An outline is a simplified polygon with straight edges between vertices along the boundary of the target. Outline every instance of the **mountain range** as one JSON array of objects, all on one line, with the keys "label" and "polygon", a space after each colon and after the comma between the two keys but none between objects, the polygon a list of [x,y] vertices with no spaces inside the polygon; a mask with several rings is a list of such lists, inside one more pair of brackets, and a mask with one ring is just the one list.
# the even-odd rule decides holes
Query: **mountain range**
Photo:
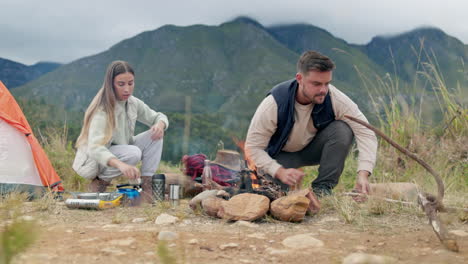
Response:
[{"label": "mountain range", "polygon": [[[426,90],[427,83],[419,77],[428,65],[434,65],[450,88],[463,87],[463,95],[468,95],[466,89],[468,81],[467,72],[464,68],[464,61],[468,61],[468,46],[437,28],[421,28],[394,36],[376,36],[366,45],[351,44],[314,25],[301,24],[283,25],[267,27],[248,17],[240,17],[217,26],[195,25],[183,27],[167,25],[152,31],[147,31],[122,41],[100,53],[82,58],[61,66],[19,87],[12,89],[14,96],[37,100],[56,105],[69,111],[84,111],[102,84],[106,66],[114,60],[126,60],[134,67],[136,74],[135,96],[143,100],[152,108],[174,115],[179,131],[174,133],[181,137],[183,126],[183,115],[186,111],[187,98],[191,98],[190,113],[209,123],[214,122],[222,129],[240,137],[244,136],[250,120],[258,104],[272,86],[282,81],[293,78],[296,72],[295,63],[304,50],[316,50],[330,57],[336,62],[333,84],[358,103],[365,113],[372,116],[372,107],[369,102],[369,94],[377,93],[376,87],[385,82],[397,83],[402,94],[408,97],[416,85]],[[11,75],[6,75],[7,85],[15,80]],[[198,146],[214,143],[205,138]],[[199,127],[196,133],[203,133],[203,127]],[[0,73],[2,68],[0,60]]]},{"label": "mountain range", "polygon": [[40,62],[33,65],[29,66],[16,62],[6,59],[0,58],[0,80],[10,89],[20,86],[45,74],[49,72],[54,70],[62,64],[51,62]]}]

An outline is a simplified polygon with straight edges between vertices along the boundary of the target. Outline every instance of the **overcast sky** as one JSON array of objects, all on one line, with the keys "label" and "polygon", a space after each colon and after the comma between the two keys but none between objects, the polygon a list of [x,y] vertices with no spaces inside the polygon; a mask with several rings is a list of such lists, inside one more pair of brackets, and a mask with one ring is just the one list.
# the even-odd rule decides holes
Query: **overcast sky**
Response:
[{"label": "overcast sky", "polygon": [[323,28],[334,35],[351,43],[364,44],[368,42],[375,36],[401,33],[422,26],[436,26],[468,45],[468,0],[300,0],[232,0],[228,1],[218,0],[180,0],[176,1],[164,0],[80,0],[76,1],[62,0],[0,0],[0,57],[30,65],[39,61],[52,61],[67,63],[79,58],[101,52],[120,41],[134,36],[144,31],[156,29],[167,24],[171,24],[183,26],[195,24],[218,25],[241,15],[250,16],[266,26],[284,23],[307,23]]}]

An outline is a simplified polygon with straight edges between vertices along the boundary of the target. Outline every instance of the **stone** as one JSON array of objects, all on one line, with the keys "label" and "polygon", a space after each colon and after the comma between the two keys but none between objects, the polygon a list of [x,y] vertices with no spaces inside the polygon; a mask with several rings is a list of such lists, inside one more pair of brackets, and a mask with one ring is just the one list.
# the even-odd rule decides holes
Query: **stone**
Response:
[{"label": "stone", "polygon": [[194,245],[199,243],[200,242],[196,239],[192,239],[188,241],[189,244]]},{"label": "stone", "polygon": [[92,238],[87,238],[79,240],[79,242],[84,243],[98,240],[98,238],[96,237],[90,237]]},{"label": "stone", "polygon": [[254,232],[256,233],[249,234],[246,236],[251,238],[262,239],[262,240],[266,239],[266,237],[264,233]]},{"label": "stone", "polygon": [[286,196],[280,197],[271,203],[270,211],[273,216],[278,219],[282,221],[295,222],[301,222],[304,218],[308,208],[310,200],[304,196],[300,194],[289,194]]},{"label": "stone", "polygon": [[238,248],[239,246],[239,244],[235,243],[227,243],[229,244],[224,244],[219,246],[220,249],[222,250],[234,248]]},{"label": "stone", "polygon": [[235,225],[244,227],[253,228],[259,228],[259,225],[251,222],[240,220],[235,223]]},{"label": "stone", "polygon": [[130,238],[121,240],[112,240],[108,242],[112,245],[126,246],[129,246],[135,242],[136,242],[136,239],[131,237]]},{"label": "stone", "polygon": [[192,220],[186,219],[181,222],[185,225],[192,225],[193,224]]},{"label": "stone", "polygon": [[290,251],[283,249],[277,249],[268,247],[268,248],[265,249],[266,253],[267,253],[271,255],[285,255],[289,253]]},{"label": "stone", "polygon": [[283,245],[289,248],[297,249],[312,248],[322,247],[325,245],[322,241],[315,238],[310,234],[298,234],[300,235],[296,235],[288,237],[282,241]]},{"label": "stone", "polygon": [[355,249],[360,251],[364,251],[367,250],[367,247],[363,246],[356,246]]},{"label": "stone", "polygon": [[339,222],[340,220],[340,219],[336,217],[335,217],[328,216],[324,217],[317,222],[320,224],[324,224],[324,223],[326,224],[330,222]]},{"label": "stone", "polygon": [[132,223],[141,223],[146,222],[146,219],[144,218],[134,218],[132,221]]},{"label": "stone", "polygon": [[216,197],[218,190],[206,190],[193,197],[189,203],[189,205],[192,210],[196,210],[197,208],[201,206],[201,202],[206,199],[210,197]]},{"label": "stone", "polygon": [[233,196],[230,200],[222,203],[222,206],[218,212],[218,217],[228,220],[236,220],[253,221],[258,219],[264,216],[267,212],[269,208],[270,203],[269,199],[265,196],[256,194],[246,193]]},{"label": "stone", "polygon": [[22,220],[27,221],[32,221],[35,219],[33,217],[28,215],[25,215],[21,217]]},{"label": "stone", "polygon": [[178,238],[178,234],[176,232],[168,231],[160,231],[158,235],[158,240],[162,240],[167,241],[174,240]]},{"label": "stone", "polygon": [[289,196],[296,196],[294,195],[302,196],[306,196],[310,191],[310,189],[306,188],[308,189],[302,189],[289,191],[287,194]]},{"label": "stone", "polygon": [[229,199],[230,198],[230,194],[224,190],[219,190],[216,195],[216,197]]},{"label": "stone", "polygon": [[463,237],[468,236],[468,233],[463,230],[451,230],[453,231],[448,232],[457,236]]},{"label": "stone", "polygon": [[209,197],[203,200],[202,200],[201,204],[204,212],[208,215],[213,217],[217,217],[217,214],[222,205],[223,202],[225,202],[225,200],[221,198],[215,197]]},{"label": "stone", "polygon": [[397,260],[393,258],[385,256],[374,255],[370,254],[358,253],[352,253],[344,258],[342,264],[366,264],[370,263],[375,264],[386,264],[397,263]]},{"label": "stone", "polygon": [[127,253],[122,250],[115,248],[110,247],[106,247],[106,248],[101,249],[101,252],[103,252],[114,255],[118,256],[127,255],[125,254]]},{"label": "stone", "polygon": [[119,227],[119,225],[113,224],[108,224],[101,227],[104,229],[120,228]]},{"label": "stone", "polygon": [[156,218],[155,223],[155,224],[160,225],[167,225],[176,223],[176,222],[180,219],[176,217],[168,214],[162,213]]}]

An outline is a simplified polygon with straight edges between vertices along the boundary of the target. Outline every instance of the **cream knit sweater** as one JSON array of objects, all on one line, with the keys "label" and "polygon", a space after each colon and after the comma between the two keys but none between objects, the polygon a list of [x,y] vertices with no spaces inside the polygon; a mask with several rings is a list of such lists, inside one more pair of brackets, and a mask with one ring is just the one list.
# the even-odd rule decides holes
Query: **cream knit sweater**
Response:
[{"label": "cream knit sweater", "polygon": [[111,141],[104,144],[102,142],[105,136],[105,129],[107,118],[106,113],[102,110],[98,110],[94,115],[90,123],[88,139],[88,156],[95,160],[101,165],[107,167],[107,162],[112,158],[116,158],[108,149],[112,144],[123,145],[133,144],[134,140],[134,132],[136,121],[138,121],[148,126],[152,126],[161,121],[165,123],[167,129],[169,125],[168,119],[163,113],[157,112],[148,107],[144,102],[132,96],[126,101],[117,101],[115,108],[115,116],[116,126],[113,132]]}]

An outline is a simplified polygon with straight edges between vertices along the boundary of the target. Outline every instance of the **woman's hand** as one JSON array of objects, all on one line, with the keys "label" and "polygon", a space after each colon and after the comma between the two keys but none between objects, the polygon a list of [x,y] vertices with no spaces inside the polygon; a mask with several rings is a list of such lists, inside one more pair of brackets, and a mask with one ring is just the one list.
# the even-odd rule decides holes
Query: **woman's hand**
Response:
[{"label": "woman's hand", "polygon": [[121,162],[121,164],[119,164],[118,168],[122,173],[123,175],[129,179],[136,179],[140,178],[140,173],[139,169],[134,166]]},{"label": "woman's hand", "polygon": [[155,125],[150,128],[151,134],[151,138],[153,141],[161,139],[164,137],[164,131],[166,126],[164,122],[160,121]]},{"label": "woman's hand", "polygon": [[139,169],[134,166],[127,164],[121,161],[116,158],[112,158],[108,161],[108,165],[115,168],[119,169],[122,173],[123,175],[129,179],[136,179],[140,178],[140,173]]}]

